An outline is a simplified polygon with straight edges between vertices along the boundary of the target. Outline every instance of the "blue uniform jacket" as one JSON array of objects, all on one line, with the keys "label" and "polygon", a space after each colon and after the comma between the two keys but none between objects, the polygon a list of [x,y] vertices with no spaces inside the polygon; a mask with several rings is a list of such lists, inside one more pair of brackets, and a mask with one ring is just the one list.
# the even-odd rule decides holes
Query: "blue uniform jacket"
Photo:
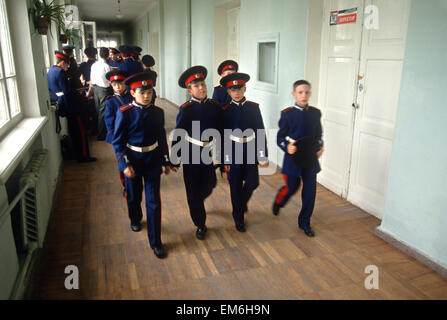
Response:
[{"label": "blue uniform jacket", "polygon": [[116,114],[118,110],[121,106],[126,105],[132,102],[133,98],[126,90],[122,96],[116,93],[115,93],[107,98],[105,107],[104,120],[107,130],[107,135],[105,141],[112,144]]},{"label": "blue uniform jacket", "polygon": [[115,68],[119,68],[119,66],[123,61],[124,60],[120,60],[116,61],[111,59],[109,59],[108,63],[111,67]]},{"label": "blue uniform jacket", "polygon": [[[242,102],[242,107],[232,100],[231,102],[223,107],[224,113],[224,130],[228,133],[224,135],[224,139],[222,154],[224,155],[223,164],[231,164],[238,168],[242,163],[247,164],[257,164],[261,161],[268,161],[267,141],[265,131],[264,134],[258,137],[257,129],[264,129],[263,121],[260,109],[258,104],[244,99]],[[248,129],[252,129],[255,134],[255,139],[242,144],[243,156],[241,163],[237,163],[236,150],[238,150],[236,144],[240,145],[241,143],[229,140],[228,129],[232,130],[239,129],[243,132]],[[231,157],[227,149],[231,143]],[[233,135],[238,138],[244,138],[239,134],[238,136],[235,132]],[[264,141],[257,141],[263,138]],[[254,162],[251,161],[252,158]]]},{"label": "blue uniform jacket", "polygon": [[[216,100],[211,99],[207,99],[202,103],[193,97],[191,100],[185,103],[179,108],[179,112],[176,119],[176,129],[183,129],[187,132],[188,136],[201,141],[211,141],[213,137],[204,140],[202,133],[208,129],[216,129],[221,136],[222,128],[222,110]],[[203,147],[194,145],[188,142],[183,137],[179,137],[172,142],[172,147],[174,147],[177,143],[181,141],[187,145],[189,149],[189,164],[193,164],[193,150],[197,153],[198,149],[202,153]],[[200,137],[197,135],[193,135],[192,128],[194,120],[200,122]],[[181,150],[176,154],[179,158],[181,155]],[[204,164],[201,157],[200,158],[200,164]],[[215,158],[219,159],[220,155],[218,153]],[[220,138],[219,136],[214,138]],[[211,148],[210,146],[205,148]]]},{"label": "blue uniform jacket", "polygon": [[[312,107],[308,107],[304,109],[298,106],[285,108],[281,113],[281,116],[279,122],[279,130],[277,134],[277,145],[285,152],[281,174],[291,175],[297,177],[301,176],[301,168],[297,166],[290,156],[287,152],[287,147],[289,143],[285,138],[289,137],[294,140],[307,136],[312,136],[319,141],[321,147],[323,146],[322,135],[322,129],[320,120],[321,118],[321,113],[319,109]],[[317,173],[321,170],[318,159],[314,167]]]},{"label": "blue uniform jacket", "polygon": [[228,93],[226,88],[225,88],[221,85],[214,87],[214,89],[212,99],[217,100],[222,108],[224,106],[231,102],[232,99],[231,98]]},{"label": "blue uniform jacket", "polygon": [[[170,165],[168,148],[164,126],[164,111],[160,108],[154,105],[142,106],[134,102],[121,107],[117,113],[115,123],[114,134],[112,144],[115,153],[118,160],[118,167],[119,171],[124,171],[129,165],[134,168],[136,175],[148,175],[154,177],[159,176],[162,172],[162,165]],[[141,153],[127,148],[127,144],[138,147],[144,147],[152,145],[157,142],[158,146],[153,151]]]},{"label": "blue uniform jacket", "polygon": [[68,80],[67,73],[61,68],[57,66],[52,65],[47,73],[48,86],[50,93],[50,98],[52,101],[56,101],[60,108],[59,113],[60,116],[68,116],[78,114],[80,110],[76,106],[74,102],[76,92],[73,91]]},{"label": "blue uniform jacket", "polygon": [[143,67],[141,63],[133,60],[130,58],[126,58],[120,65],[119,63],[118,69],[121,70],[126,71],[128,74],[128,76],[143,72]]}]

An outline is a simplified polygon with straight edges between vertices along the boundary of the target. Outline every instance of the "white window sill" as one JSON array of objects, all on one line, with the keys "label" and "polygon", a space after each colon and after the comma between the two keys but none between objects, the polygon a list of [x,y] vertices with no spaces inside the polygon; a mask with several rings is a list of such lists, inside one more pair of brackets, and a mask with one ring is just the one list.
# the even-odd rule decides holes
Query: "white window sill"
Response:
[{"label": "white window sill", "polygon": [[48,119],[47,117],[35,117],[31,118],[25,118],[18,123],[0,142],[0,184],[5,184],[7,180],[21,161],[28,150],[40,133],[45,124],[47,123]]}]

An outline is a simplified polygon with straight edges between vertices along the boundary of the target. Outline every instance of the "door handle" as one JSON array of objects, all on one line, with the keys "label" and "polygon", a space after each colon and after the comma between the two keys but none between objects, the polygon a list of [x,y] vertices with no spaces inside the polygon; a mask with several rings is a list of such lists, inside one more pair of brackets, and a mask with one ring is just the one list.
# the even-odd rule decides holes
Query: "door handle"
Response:
[{"label": "door handle", "polygon": [[356,109],[359,109],[359,104],[357,103],[352,103],[352,107]]}]

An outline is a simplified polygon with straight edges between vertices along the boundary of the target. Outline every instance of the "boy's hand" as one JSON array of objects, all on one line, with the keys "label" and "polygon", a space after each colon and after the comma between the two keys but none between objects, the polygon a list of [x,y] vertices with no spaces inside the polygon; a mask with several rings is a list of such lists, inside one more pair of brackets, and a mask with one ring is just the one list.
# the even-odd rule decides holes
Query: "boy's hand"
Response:
[{"label": "boy's hand", "polygon": [[167,175],[171,172],[169,171],[177,172],[177,169],[175,167],[171,166],[166,166],[165,165],[164,170],[165,175]]},{"label": "boy's hand", "polygon": [[322,147],[316,154],[317,158],[319,159],[323,153],[324,151],[324,150]]},{"label": "boy's hand", "polygon": [[124,173],[125,176],[129,178],[135,178],[135,172],[133,167],[131,166],[130,166],[126,168],[123,173]]},{"label": "boy's hand", "polygon": [[292,154],[296,153],[297,149],[297,147],[293,144],[297,141],[296,140],[290,139],[290,143],[288,144],[287,149],[288,154],[292,155]]},{"label": "boy's hand", "polygon": [[260,161],[259,163],[260,167],[267,167],[269,163],[268,159],[267,161]]}]

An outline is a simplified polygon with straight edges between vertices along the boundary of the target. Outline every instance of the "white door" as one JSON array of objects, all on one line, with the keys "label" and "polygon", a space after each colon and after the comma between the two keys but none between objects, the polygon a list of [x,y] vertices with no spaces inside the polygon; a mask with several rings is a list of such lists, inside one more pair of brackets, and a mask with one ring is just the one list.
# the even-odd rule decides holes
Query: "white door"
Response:
[{"label": "white door", "polygon": [[400,89],[400,85],[410,7],[410,0],[367,0],[365,6],[374,5],[378,10],[378,30],[364,28],[363,30],[357,100],[357,108],[355,118],[354,134],[348,200],[366,211],[381,219],[383,214],[393,139],[396,114]]},{"label": "white door", "polygon": [[[352,105],[356,98],[362,30],[361,23],[363,16],[363,0],[325,0],[322,34],[322,53],[319,98],[321,111],[323,116],[322,121],[325,146],[325,151],[321,160],[322,170],[317,181],[343,198],[347,197],[353,133],[353,122],[355,111]],[[330,13],[336,11],[357,8],[357,23],[330,25]]]},{"label": "white door", "polygon": [[235,61],[239,61],[239,20],[240,8],[239,7],[228,10],[227,14],[228,30],[228,44],[227,48],[228,52],[227,54],[227,58]]},{"label": "white door", "polygon": [[[410,7],[410,0],[360,0],[356,1],[340,0],[325,0],[319,103],[323,113],[323,124],[325,147],[326,151],[321,160],[322,168],[318,181],[337,194],[379,218],[383,213],[396,114],[397,109],[405,47],[405,43]],[[355,23],[329,25],[331,12],[355,8],[357,16]],[[364,24],[364,9],[373,6],[378,19],[377,24]],[[377,31],[370,28],[377,26]]]},{"label": "white door", "polygon": [[155,64],[152,69],[156,72],[158,76],[156,86],[155,88],[159,97],[161,96],[160,93],[160,81],[159,76],[160,78],[159,63],[160,65],[159,56],[159,33],[157,32],[150,32],[148,41],[149,45],[149,54],[154,58],[155,62]]}]

